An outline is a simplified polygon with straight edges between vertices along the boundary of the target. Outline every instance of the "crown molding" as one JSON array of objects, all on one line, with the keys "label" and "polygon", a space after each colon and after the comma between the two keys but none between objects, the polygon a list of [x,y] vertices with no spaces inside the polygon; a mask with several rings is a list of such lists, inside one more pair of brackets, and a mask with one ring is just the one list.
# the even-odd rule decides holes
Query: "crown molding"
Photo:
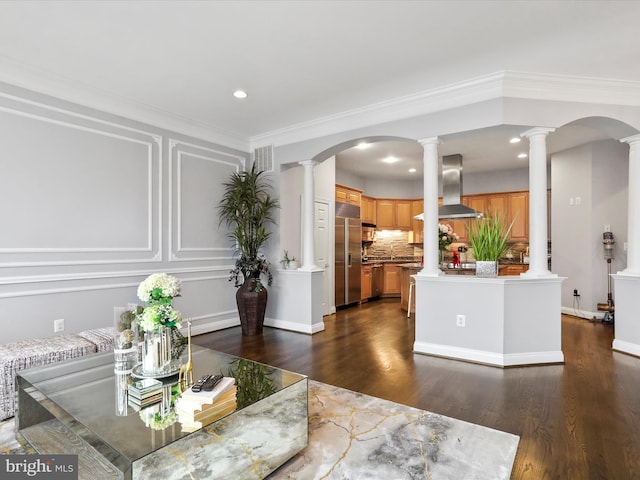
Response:
[{"label": "crown molding", "polygon": [[383,123],[424,115],[497,98],[516,98],[540,100],[621,105],[632,106],[640,106],[640,82],[621,80],[510,71],[502,71],[402,97],[302,123],[256,136],[250,137],[252,149],[259,145],[272,144],[276,146],[285,145],[315,138]]},{"label": "crown molding", "polygon": [[250,147],[248,138],[240,136],[217,127],[203,123],[104,91],[96,89],[85,84],[62,77],[56,76],[10,60],[6,58],[0,58],[0,81],[15,86],[84,106],[167,130],[243,151],[248,152]]},{"label": "crown molding", "polygon": [[360,128],[418,116],[458,107],[500,97],[503,90],[504,72],[498,72],[445,86],[391,99],[362,107],[301,123],[255,136],[250,139],[252,149],[262,145],[270,144],[280,146]]},{"label": "crown molding", "polygon": [[510,71],[505,73],[503,97],[510,97],[554,101],[631,106],[640,106],[640,82],[636,81],[549,74]]},{"label": "crown molding", "polygon": [[501,71],[413,94],[395,98],[289,126],[247,138],[211,125],[207,125],[188,118],[81,84],[5,58],[0,58],[0,81],[87,107],[214,143],[247,152],[264,145],[281,146],[352,130],[424,115],[498,98],[510,98],[633,106],[640,106],[640,82],[623,80],[511,71]]}]

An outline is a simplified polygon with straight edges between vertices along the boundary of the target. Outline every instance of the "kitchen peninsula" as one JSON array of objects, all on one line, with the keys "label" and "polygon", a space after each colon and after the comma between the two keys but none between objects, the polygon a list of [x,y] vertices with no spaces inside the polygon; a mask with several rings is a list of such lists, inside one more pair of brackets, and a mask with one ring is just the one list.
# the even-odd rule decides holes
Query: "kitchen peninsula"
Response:
[{"label": "kitchen peninsula", "polygon": [[[412,280],[412,276],[417,274],[423,268],[421,263],[406,263],[399,265],[401,269],[401,309],[408,311],[409,287]],[[499,264],[499,276],[516,276],[524,272],[528,269],[528,265],[521,263],[507,261]],[[458,267],[454,267],[452,263],[440,267],[444,275],[475,275],[475,263],[463,263]],[[411,302],[411,312],[415,312],[415,292]]]}]

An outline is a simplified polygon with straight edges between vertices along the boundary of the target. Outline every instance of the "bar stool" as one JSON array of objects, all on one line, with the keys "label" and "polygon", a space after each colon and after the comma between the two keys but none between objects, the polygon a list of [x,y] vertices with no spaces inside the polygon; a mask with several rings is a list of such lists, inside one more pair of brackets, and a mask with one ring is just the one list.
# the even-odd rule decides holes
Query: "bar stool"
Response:
[{"label": "bar stool", "polygon": [[412,277],[410,277],[409,285],[408,304],[407,314],[407,318],[409,318],[411,314],[411,307],[412,297],[414,293],[415,283],[415,279]]}]

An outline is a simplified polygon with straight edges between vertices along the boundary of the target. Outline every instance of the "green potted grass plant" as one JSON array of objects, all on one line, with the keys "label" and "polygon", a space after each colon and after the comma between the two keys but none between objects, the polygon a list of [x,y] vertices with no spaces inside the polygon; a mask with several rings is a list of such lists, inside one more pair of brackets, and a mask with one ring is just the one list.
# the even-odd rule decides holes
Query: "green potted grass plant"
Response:
[{"label": "green potted grass plant", "polygon": [[498,260],[501,258],[507,247],[507,243],[515,218],[507,227],[504,217],[497,213],[477,220],[467,227],[469,241],[473,250],[473,254],[476,260],[476,276],[494,277],[498,275]]},{"label": "green potted grass plant", "polygon": [[236,293],[236,301],[239,313],[243,335],[253,335],[262,333],[267,301],[267,291],[261,277],[267,278],[267,284],[271,286],[272,278],[268,261],[261,250],[272,234],[267,228],[269,223],[275,224],[275,212],[279,206],[277,199],[272,198],[270,194],[272,187],[262,176],[264,172],[256,169],[254,164],[250,171],[234,172],[224,184],[223,197],[218,207],[220,225],[224,224],[229,230],[228,236],[237,249],[237,258],[230,279],[234,281],[236,287],[240,287]]}]

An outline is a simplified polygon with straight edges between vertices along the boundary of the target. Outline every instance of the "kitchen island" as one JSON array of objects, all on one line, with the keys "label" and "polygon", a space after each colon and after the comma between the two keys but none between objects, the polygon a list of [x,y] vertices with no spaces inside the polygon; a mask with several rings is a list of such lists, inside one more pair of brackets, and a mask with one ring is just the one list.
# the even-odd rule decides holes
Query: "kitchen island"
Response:
[{"label": "kitchen island", "polygon": [[[409,287],[412,280],[412,276],[415,275],[423,268],[421,263],[413,262],[415,263],[408,263],[400,264],[401,272],[401,289],[400,293],[401,299],[401,309],[407,312],[409,304]],[[475,275],[475,265],[471,264],[465,264],[465,268],[453,268],[453,265],[449,268],[441,268],[445,275]],[[415,289],[411,301],[411,312],[415,312]]]},{"label": "kitchen island", "polygon": [[560,289],[564,278],[553,275],[537,277],[531,276],[501,276],[490,278],[483,278],[472,275],[427,275],[420,272],[415,277],[415,295],[416,299],[414,352],[503,367],[527,365],[562,363],[564,359],[561,342]]}]

